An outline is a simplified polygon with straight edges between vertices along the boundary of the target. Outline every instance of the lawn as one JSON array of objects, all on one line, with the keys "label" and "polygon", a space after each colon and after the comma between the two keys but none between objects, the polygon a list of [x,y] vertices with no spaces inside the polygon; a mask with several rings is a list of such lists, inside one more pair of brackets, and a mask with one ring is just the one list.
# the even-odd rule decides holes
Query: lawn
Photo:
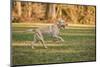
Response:
[{"label": "lawn", "polygon": [[[12,32],[12,61],[14,65],[18,65],[35,64],[40,64],[57,63],[73,62],[88,61],[95,61],[96,59],[96,42],[95,38],[96,38],[95,32],[95,28],[93,27],[89,28],[84,27],[80,28],[74,27],[69,27],[63,30],[59,30],[61,31],[60,36],[66,41],[62,43],[63,42],[55,42],[51,41],[54,39],[49,36],[45,36],[45,40],[48,47],[48,49],[45,49],[41,44],[37,43],[36,42],[35,49],[32,49],[29,45],[27,46],[20,46],[20,44],[24,44],[24,42],[29,42],[26,44],[30,44],[29,41],[30,43],[33,39],[33,35],[34,35],[33,33],[23,32],[18,32],[26,29],[29,29],[33,27],[13,27]],[[18,45],[13,45],[16,44]]]}]

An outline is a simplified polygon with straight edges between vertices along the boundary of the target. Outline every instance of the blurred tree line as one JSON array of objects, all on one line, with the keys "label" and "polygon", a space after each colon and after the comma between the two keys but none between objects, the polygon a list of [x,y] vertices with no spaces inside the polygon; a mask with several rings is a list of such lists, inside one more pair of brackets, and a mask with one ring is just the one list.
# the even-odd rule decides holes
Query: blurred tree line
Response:
[{"label": "blurred tree line", "polygon": [[22,22],[33,22],[31,23],[40,22],[42,21],[43,22],[48,22],[46,21],[54,19],[63,18],[66,22],[67,23],[74,23],[78,24],[76,23],[83,24],[95,24],[95,20],[96,22],[95,18],[96,10],[95,6],[83,5],[77,5],[63,4],[59,4],[43,3],[30,2],[26,1],[28,2],[22,1],[13,1],[12,4],[12,21],[15,22],[19,23]]}]

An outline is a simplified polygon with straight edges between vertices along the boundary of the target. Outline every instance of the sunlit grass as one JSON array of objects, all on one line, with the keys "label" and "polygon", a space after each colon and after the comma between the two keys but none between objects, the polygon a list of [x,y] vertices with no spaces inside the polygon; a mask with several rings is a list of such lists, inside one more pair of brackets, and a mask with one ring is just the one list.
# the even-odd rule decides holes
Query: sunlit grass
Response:
[{"label": "sunlit grass", "polygon": [[[48,47],[48,49],[46,49],[42,46],[40,44],[40,46],[35,45],[35,49],[32,49],[31,46],[12,46],[12,50],[13,64],[17,65],[22,64],[20,65],[27,64],[39,64],[54,63],[71,62],[88,61],[95,61],[96,59],[96,45],[95,41],[96,43],[95,37],[96,39],[95,30],[96,29],[92,28],[90,29],[69,29],[61,30],[61,34],[60,35],[65,41],[65,42],[57,44],[56,42],[53,42],[52,41],[54,39],[49,36],[45,36],[45,40]],[[17,29],[16,27],[12,33],[12,39],[13,43],[19,42],[20,45],[20,42],[28,41],[32,41],[33,40],[33,36],[34,34],[26,32],[27,33],[19,32],[13,32],[15,31],[19,31],[20,29],[21,28]],[[53,43],[51,43],[49,44],[48,41],[50,41]],[[24,28],[20,30],[26,29]],[[80,35],[81,34],[83,35]],[[61,44],[63,45],[60,45]],[[57,45],[59,46],[56,46]]]}]

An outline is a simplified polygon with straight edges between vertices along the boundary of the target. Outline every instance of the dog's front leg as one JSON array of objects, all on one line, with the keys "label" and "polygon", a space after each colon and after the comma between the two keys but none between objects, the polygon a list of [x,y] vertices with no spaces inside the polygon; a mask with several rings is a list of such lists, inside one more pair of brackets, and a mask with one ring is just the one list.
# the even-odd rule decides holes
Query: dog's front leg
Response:
[{"label": "dog's front leg", "polygon": [[61,37],[56,35],[55,37],[58,39],[60,39],[63,43],[64,41],[65,40]]},{"label": "dog's front leg", "polygon": [[47,46],[45,45],[43,36],[41,32],[39,31],[37,31],[36,34],[38,38],[44,47],[47,48]]}]

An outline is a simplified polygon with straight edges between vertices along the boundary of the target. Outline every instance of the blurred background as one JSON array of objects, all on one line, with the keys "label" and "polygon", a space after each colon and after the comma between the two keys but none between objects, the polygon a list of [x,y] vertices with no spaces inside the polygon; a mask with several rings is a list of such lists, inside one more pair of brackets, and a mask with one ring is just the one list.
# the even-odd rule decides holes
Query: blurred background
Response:
[{"label": "blurred background", "polygon": [[13,1],[12,4],[12,19],[13,23],[24,23],[22,22],[27,23],[42,23],[40,22],[45,23],[51,23],[53,22],[48,22],[48,20],[62,18],[64,19],[66,23],[77,24],[95,24],[95,20],[96,22],[95,18],[96,8],[95,6],[84,5],[86,6],[82,5],[80,5],[60,4],[45,3],[41,3],[37,2],[39,3],[20,1]]}]

